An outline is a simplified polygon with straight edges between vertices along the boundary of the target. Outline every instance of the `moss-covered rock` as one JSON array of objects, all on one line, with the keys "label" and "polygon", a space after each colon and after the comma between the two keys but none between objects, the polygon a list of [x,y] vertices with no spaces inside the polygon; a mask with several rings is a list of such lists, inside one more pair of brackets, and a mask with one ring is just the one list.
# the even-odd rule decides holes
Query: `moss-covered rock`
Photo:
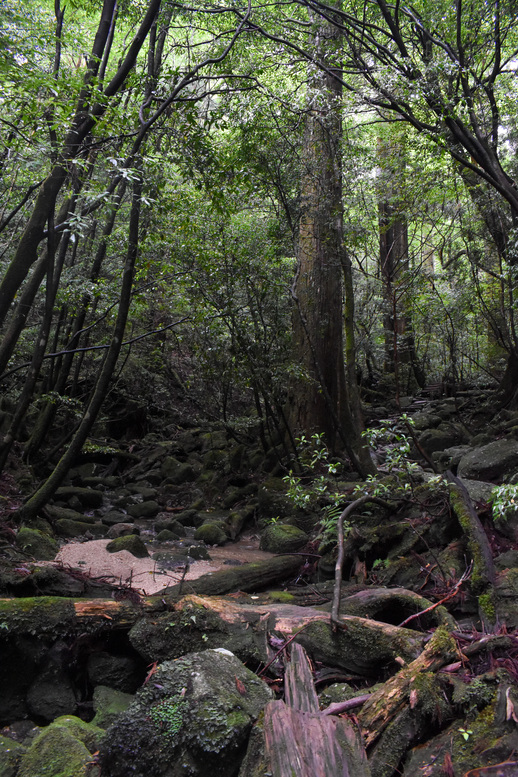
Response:
[{"label": "moss-covered rock", "polygon": [[94,517],[86,515],[81,511],[55,505],[47,505],[46,509],[51,518],[54,519],[54,523],[60,520],[64,520],[88,524],[94,524],[96,519]]},{"label": "moss-covered rock", "polygon": [[175,485],[180,485],[187,482],[193,482],[196,478],[196,472],[191,464],[179,461],[175,457],[169,456],[162,463],[160,470],[162,478]]},{"label": "moss-covered rock", "polygon": [[109,687],[99,685],[94,689],[93,698],[93,705],[95,713],[92,724],[101,728],[105,729],[112,725],[117,717],[128,709],[134,698],[133,694],[124,693]]},{"label": "moss-covered rock", "polygon": [[108,730],[100,754],[103,772],[113,777],[126,777],[131,774],[159,777],[176,774],[188,774],[192,777],[231,777],[236,774],[244,754],[248,733],[263,707],[272,697],[271,691],[231,653],[208,650],[184,656],[179,661],[163,663],[154,675],[153,681],[141,689],[130,707]]},{"label": "moss-covered rock", "polygon": [[0,777],[15,777],[22,757],[25,753],[27,748],[10,738],[0,735]]},{"label": "moss-covered rock", "polygon": [[53,560],[59,549],[59,544],[55,539],[38,530],[25,527],[21,527],[18,532],[16,538],[16,543],[18,547],[26,553],[38,560]]},{"label": "moss-covered rock", "polygon": [[107,544],[106,549],[108,552],[113,553],[119,552],[125,550],[129,552],[137,558],[145,558],[149,556],[148,550],[140,537],[136,535],[127,535],[112,540]]},{"label": "moss-covered rock", "polygon": [[64,726],[48,726],[35,739],[26,753],[22,756],[17,777],[87,777],[87,765],[91,758],[91,754],[85,745],[79,740]]},{"label": "moss-covered rock", "polygon": [[309,540],[308,535],[300,529],[294,526],[287,524],[272,524],[265,529],[262,533],[260,543],[260,548],[265,551],[280,554],[287,553],[298,550],[306,545]]},{"label": "moss-covered rock", "polygon": [[208,545],[222,545],[228,540],[227,535],[218,523],[205,523],[196,530],[194,537],[196,540],[205,542]]},{"label": "moss-covered rock", "polygon": [[92,487],[64,486],[57,489],[54,498],[57,500],[68,502],[74,497],[84,508],[100,508],[103,504],[103,492]]},{"label": "moss-covered rock", "polygon": [[105,733],[103,729],[92,723],[87,723],[78,717],[71,715],[65,715],[57,718],[50,724],[49,729],[53,729],[57,727],[65,728],[73,737],[81,742],[85,745],[89,752],[93,753],[98,750]]}]

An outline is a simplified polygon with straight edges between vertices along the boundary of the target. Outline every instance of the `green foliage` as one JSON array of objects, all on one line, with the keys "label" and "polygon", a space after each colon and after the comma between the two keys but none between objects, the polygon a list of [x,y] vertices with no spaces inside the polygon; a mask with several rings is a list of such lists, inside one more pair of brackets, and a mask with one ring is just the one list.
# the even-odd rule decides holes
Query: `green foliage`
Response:
[{"label": "green foliage", "polygon": [[158,702],[151,708],[150,713],[151,719],[160,730],[170,746],[175,746],[178,735],[184,723],[184,713],[187,707],[186,700],[180,695],[174,698],[167,698]]},{"label": "green foliage", "polygon": [[[382,498],[392,498],[411,492],[413,487],[412,478],[417,468],[417,464],[409,459],[411,448],[411,438],[402,429],[403,423],[412,425],[412,419],[403,414],[400,421],[384,423],[379,427],[366,430],[363,434],[368,441],[370,446],[378,456],[383,457],[383,463],[378,467],[382,476],[368,476],[366,481],[355,487],[354,494],[359,497],[365,494]],[[387,473],[393,477],[384,480]]]},{"label": "green foliage", "polygon": [[518,485],[508,484],[505,484],[493,487],[489,501],[491,502],[493,520],[506,521],[518,511]]},{"label": "green foliage", "polygon": [[[323,434],[314,433],[309,439],[304,435],[297,439],[300,464],[304,465],[307,473],[303,478],[294,474],[292,470],[283,479],[287,487],[287,495],[299,509],[319,509],[321,513],[320,524],[320,536],[325,543],[336,535],[336,527],[338,519],[342,511],[343,495],[338,492],[332,490],[333,482],[332,477],[339,473],[340,467],[339,462],[333,461],[329,450],[323,440]],[[323,469],[326,474],[316,474]]]}]

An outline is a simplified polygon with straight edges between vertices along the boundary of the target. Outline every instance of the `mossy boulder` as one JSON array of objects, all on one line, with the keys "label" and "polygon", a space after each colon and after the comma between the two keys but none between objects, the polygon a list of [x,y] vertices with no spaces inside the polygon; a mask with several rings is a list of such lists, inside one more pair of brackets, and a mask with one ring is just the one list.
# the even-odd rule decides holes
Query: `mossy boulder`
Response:
[{"label": "mossy boulder", "polygon": [[163,460],[160,470],[160,473],[163,479],[174,485],[180,485],[187,482],[193,482],[196,478],[196,473],[192,465],[188,463],[180,461],[174,457],[170,456]]},{"label": "mossy boulder", "polygon": [[39,560],[53,560],[59,549],[58,541],[38,530],[22,526],[19,530],[16,537],[16,544],[21,550]]},{"label": "mossy boulder", "polygon": [[222,545],[228,540],[227,535],[219,523],[205,523],[196,530],[194,537],[195,540],[202,541],[209,545]]},{"label": "mossy boulder", "polygon": [[49,729],[53,729],[59,727],[64,728],[76,739],[83,743],[90,753],[97,751],[105,734],[104,729],[92,723],[87,723],[80,718],[72,715],[65,715],[57,718],[50,724]]},{"label": "mossy boulder", "polygon": [[54,496],[55,501],[59,501],[70,502],[73,498],[75,503],[79,503],[83,507],[88,509],[93,508],[93,509],[100,508],[103,504],[103,492],[94,488],[89,487],[69,486],[59,487]]},{"label": "mossy boulder", "polygon": [[134,698],[132,694],[125,693],[106,686],[99,685],[94,689],[93,698],[93,705],[95,713],[92,724],[101,728],[105,729],[112,725],[118,716],[128,709]]},{"label": "mossy boulder", "polygon": [[120,716],[108,730],[100,752],[102,771],[112,777],[125,777],[129,774],[163,777],[176,774],[188,774],[192,777],[232,777],[236,775],[245,751],[249,731],[265,704],[272,698],[272,692],[231,653],[211,650],[187,655],[176,661],[167,661],[160,665],[154,675],[153,681],[142,688],[127,711]]},{"label": "mossy boulder", "polygon": [[48,726],[35,739],[26,753],[22,756],[17,777],[87,777],[87,765],[91,758],[91,754],[83,742],[76,738],[66,726]]},{"label": "mossy boulder", "polygon": [[179,539],[181,535],[172,531],[168,529],[162,529],[156,536],[156,541],[160,543],[165,542],[169,542],[174,541]]},{"label": "mossy boulder", "polygon": [[66,507],[62,507],[58,505],[47,505],[46,510],[51,518],[54,519],[54,522],[61,520],[66,520],[81,523],[91,524],[95,523],[96,518],[84,514],[84,512]]},{"label": "mossy boulder", "polygon": [[287,524],[272,524],[262,531],[260,546],[262,550],[278,554],[288,553],[298,550],[306,545],[309,540],[308,535],[300,529],[294,526]]},{"label": "mossy boulder", "polygon": [[25,753],[27,748],[10,738],[0,735],[0,777],[15,777],[22,757]]},{"label": "mossy boulder", "polygon": [[430,455],[438,451],[442,451],[449,448],[459,445],[465,441],[463,433],[456,427],[450,425],[442,424],[440,428],[430,429],[425,430],[418,438],[420,446]]},{"label": "mossy boulder", "polygon": [[137,535],[126,535],[112,540],[107,544],[106,549],[108,552],[113,553],[119,552],[125,550],[127,551],[137,558],[145,558],[149,556],[148,550],[141,538]]}]

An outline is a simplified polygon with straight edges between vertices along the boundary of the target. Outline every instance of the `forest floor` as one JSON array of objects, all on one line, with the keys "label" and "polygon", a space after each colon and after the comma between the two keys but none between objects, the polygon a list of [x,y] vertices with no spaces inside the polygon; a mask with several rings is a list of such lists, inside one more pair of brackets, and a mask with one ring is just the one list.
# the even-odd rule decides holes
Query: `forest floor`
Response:
[{"label": "forest floor", "polygon": [[[151,733],[140,760],[128,745],[115,745],[135,725],[135,739],[149,725],[150,705],[171,704],[166,681],[155,683],[151,701],[147,672],[194,653],[223,648],[261,676],[283,706],[266,707],[264,727],[248,728],[236,762],[223,747],[214,774],[259,777],[266,772],[285,777],[294,758],[306,761],[297,776],[353,774],[357,777],[506,777],[518,774],[518,520],[509,490],[498,516],[491,503],[494,485],[512,486],[518,480],[518,412],[498,408],[494,396],[468,392],[463,396],[419,401],[409,409],[415,421],[412,446],[415,466],[392,467],[405,435],[383,407],[371,410],[388,430],[375,446],[380,478],[364,484],[346,467],[332,483],[348,505],[345,538],[338,543],[325,520],[328,496],[309,501],[307,510],[292,504],[275,449],[259,460],[255,444],[233,437],[222,427],[179,429],[173,441],[152,434],[144,440],[116,445],[97,462],[87,456],[31,529],[55,544],[40,555],[11,517],[20,501],[12,479],[3,480],[4,516],[0,573],[1,718],[6,725],[0,743],[0,776],[41,777],[27,770],[37,744],[23,737],[11,770],[2,772],[2,743],[15,741],[20,721],[30,721],[41,739],[61,714],[99,722],[98,688],[133,694],[130,707],[111,723],[99,756],[65,775],[170,777],[164,754],[175,763],[189,760],[192,775],[205,774],[207,753],[191,746],[187,727],[155,753]],[[145,557],[137,558],[127,550],[105,551],[109,542],[132,542],[143,539]],[[302,722],[320,744],[315,753],[305,750]],[[291,675],[289,655],[299,666],[305,681]],[[309,494],[313,481],[302,477],[301,485]],[[274,754],[290,751],[287,762]]]}]

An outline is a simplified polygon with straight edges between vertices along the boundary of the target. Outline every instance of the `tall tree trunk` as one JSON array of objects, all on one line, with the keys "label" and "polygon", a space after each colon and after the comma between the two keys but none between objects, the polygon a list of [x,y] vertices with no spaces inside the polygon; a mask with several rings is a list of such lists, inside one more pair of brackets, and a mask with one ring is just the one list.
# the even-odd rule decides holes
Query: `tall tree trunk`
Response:
[{"label": "tall tree trunk", "polygon": [[315,50],[327,71],[312,70],[303,147],[301,185],[302,211],[298,239],[298,266],[293,288],[294,309],[293,318],[294,352],[303,374],[293,385],[291,400],[291,423],[296,432],[323,433],[331,449],[345,448],[358,472],[369,474],[375,468],[362,443],[359,417],[351,413],[344,361],[343,328],[343,224],[341,158],[341,118],[342,98],[340,81],[335,75],[339,70],[339,31],[326,22],[319,22],[314,37]]},{"label": "tall tree trunk", "polygon": [[410,297],[408,228],[404,198],[406,155],[404,130],[389,125],[378,141],[378,157],[380,173],[378,185],[379,237],[380,246],[379,263],[385,301],[384,321],[385,345],[385,372],[394,374],[397,400],[402,389],[407,393],[416,382],[422,388],[425,383],[425,377],[417,359],[411,314]]}]

